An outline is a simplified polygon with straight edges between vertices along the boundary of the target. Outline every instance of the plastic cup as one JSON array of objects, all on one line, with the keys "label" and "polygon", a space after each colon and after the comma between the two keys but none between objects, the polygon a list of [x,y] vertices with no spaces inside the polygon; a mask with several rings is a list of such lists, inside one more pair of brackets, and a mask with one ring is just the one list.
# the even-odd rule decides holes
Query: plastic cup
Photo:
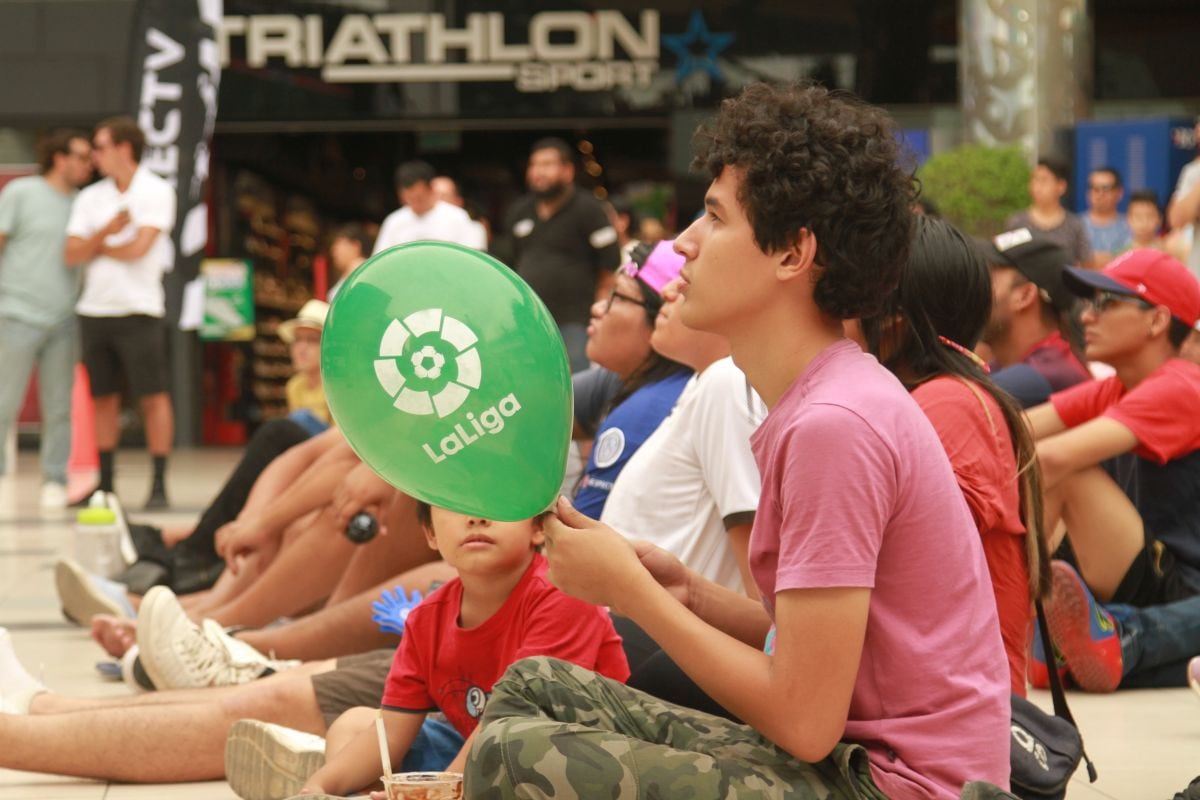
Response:
[{"label": "plastic cup", "polygon": [[446,772],[411,772],[396,774],[390,777],[382,777],[388,800],[461,800],[463,794],[462,774]]}]

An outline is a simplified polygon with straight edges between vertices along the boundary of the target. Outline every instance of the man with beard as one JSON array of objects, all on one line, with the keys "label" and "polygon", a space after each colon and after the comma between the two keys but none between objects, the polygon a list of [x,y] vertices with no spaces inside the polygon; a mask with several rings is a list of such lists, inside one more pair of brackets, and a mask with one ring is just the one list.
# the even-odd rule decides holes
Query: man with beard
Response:
[{"label": "man with beard", "polygon": [[620,256],[617,234],[601,204],[588,193],[577,191],[574,182],[575,170],[571,148],[561,139],[549,138],[537,141],[531,149],[526,175],[529,194],[516,201],[508,214],[496,247],[497,255],[526,280],[546,304],[558,325],[567,348],[572,370],[577,371],[586,367],[587,326],[592,302],[611,285]]},{"label": "man with beard", "polygon": [[1027,408],[1046,402],[1051,393],[1090,379],[1090,374],[1072,343],[1074,333],[1070,327],[1070,313],[1075,301],[1061,278],[1070,258],[1063,248],[1048,239],[1036,238],[1024,227],[1000,235],[982,245],[983,253],[991,269],[993,292],[992,313],[982,339],[991,348],[994,359],[992,378]]}]

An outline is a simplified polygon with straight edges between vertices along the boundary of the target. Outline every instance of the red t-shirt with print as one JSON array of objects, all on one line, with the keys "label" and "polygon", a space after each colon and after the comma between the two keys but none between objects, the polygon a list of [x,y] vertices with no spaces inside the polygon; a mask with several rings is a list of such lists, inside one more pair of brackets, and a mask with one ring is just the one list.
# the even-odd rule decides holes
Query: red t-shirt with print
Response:
[{"label": "red t-shirt with print", "polygon": [[1200,366],[1180,358],[1173,358],[1163,364],[1128,392],[1116,376],[1075,386],[1051,396],[1050,401],[1065,425],[1072,428],[1103,415],[1124,425],[1138,438],[1138,444],[1133,451],[1136,455],[1161,465],[1200,448]]},{"label": "red t-shirt with print", "polygon": [[481,625],[465,630],[458,623],[463,584],[456,578],[435,591],[411,612],[385,684],[382,706],[391,710],[411,712],[442,711],[464,739],[474,730],[494,684],[511,664],[525,657],[544,655],[562,659],[623,682],[631,675],[621,642],[605,610],[560,592],[546,578],[547,562],[538,553],[501,608]]}]

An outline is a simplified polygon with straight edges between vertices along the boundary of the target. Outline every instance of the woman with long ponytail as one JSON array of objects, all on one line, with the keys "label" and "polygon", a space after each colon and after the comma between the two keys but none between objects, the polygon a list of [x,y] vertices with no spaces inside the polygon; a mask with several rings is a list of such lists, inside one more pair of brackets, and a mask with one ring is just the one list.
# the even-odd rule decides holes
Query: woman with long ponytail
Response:
[{"label": "woman with long ponytail", "polygon": [[1017,402],[989,379],[984,363],[972,351],[990,315],[992,294],[989,270],[968,238],[944,221],[918,217],[910,257],[896,292],[880,314],[861,321],[862,344],[899,378],[925,412],[943,442],[963,494],[978,526],[993,584],[1014,692],[1024,696],[1026,648],[1032,617],[1032,603],[1047,589],[1049,560],[1041,530],[1042,495],[1035,447]]}]

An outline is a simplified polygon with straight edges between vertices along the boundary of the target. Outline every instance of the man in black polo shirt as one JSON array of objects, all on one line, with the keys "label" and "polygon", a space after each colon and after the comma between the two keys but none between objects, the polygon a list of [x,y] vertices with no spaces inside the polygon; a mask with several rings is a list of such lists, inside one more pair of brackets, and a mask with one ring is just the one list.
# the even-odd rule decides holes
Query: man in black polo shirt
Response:
[{"label": "man in black polo shirt", "polygon": [[620,259],[617,235],[600,203],[588,193],[577,190],[574,184],[574,166],[571,148],[561,139],[549,138],[537,141],[531,149],[526,178],[530,193],[517,201],[510,209],[495,249],[497,255],[526,280],[543,300],[556,321],[565,342],[573,372],[585,368],[588,363],[586,355],[587,329],[591,306],[599,294],[607,290]]}]

